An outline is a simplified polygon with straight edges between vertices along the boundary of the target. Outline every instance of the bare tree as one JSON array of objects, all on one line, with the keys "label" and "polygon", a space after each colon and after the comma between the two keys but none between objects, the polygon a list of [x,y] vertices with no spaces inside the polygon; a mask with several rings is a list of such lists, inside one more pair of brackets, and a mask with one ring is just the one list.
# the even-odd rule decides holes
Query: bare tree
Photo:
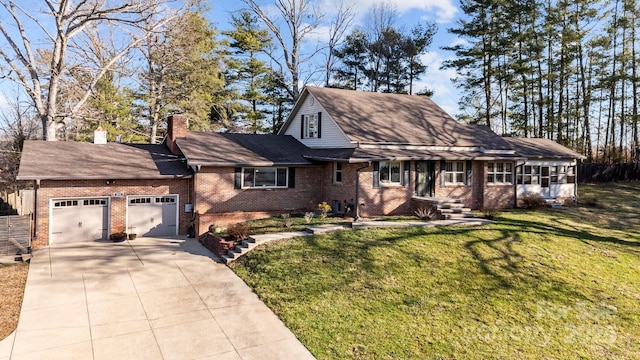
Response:
[{"label": "bare tree", "polygon": [[355,16],[355,12],[353,7],[353,3],[347,5],[344,1],[340,1],[336,14],[329,26],[329,37],[327,45],[327,51],[325,65],[325,86],[330,86],[330,81],[333,70],[335,60],[334,55],[335,50],[342,40],[345,32],[350,26]]},{"label": "bare tree", "polygon": [[[4,12],[0,26],[0,41],[4,42],[0,47],[0,58],[4,63],[0,65],[0,76],[13,81],[21,86],[31,99],[42,124],[44,140],[56,140],[56,125],[74,116],[90,97],[92,89],[100,79],[120,58],[124,56],[144,38],[139,24],[149,17],[149,9],[154,8],[160,11],[168,11],[167,7],[156,6],[160,3],[167,3],[163,0],[41,0],[43,7],[40,14],[36,16],[33,8],[26,8],[13,0],[0,0],[0,11]],[[80,52],[82,39],[86,38],[88,32],[113,35],[115,48],[110,52],[110,58],[100,67],[93,69],[86,69],[87,63]],[[69,77],[74,69],[84,69],[85,78],[81,87],[82,91],[73,102],[61,103],[60,86],[64,79]],[[158,26],[165,22],[166,18],[159,21]]]},{"label": "bare tree", "polygon": [[33,107],[21,100],[17,95],[15,100],[8,100],[7,111],[0,113],[0,190],[5,191],[11,189],[16,191],[17,187],[15,179],[18,171],[21,152],[23,147],[24,141],[28,139],[34,139],[38,137],[38,123],[36,116],[33,112]]},{"label": "bare tree", "polygon": [[[301,65],[309,61],[314,53],[306,56],[301,55],[301,47],[305,38],[321,24],[323,17],[312,4],[312,0],[275,0],[275,8],[280,15],[279,19],[258,4],[259,0],[242,0],[249,8],[253,12],[263,21],[266,26],[273,34],[282,50],[284,65],[274,54],[270,54],[273,60],[287,69],[288,74],[291,78],[291,82],[287,84],[287,91],[294,101],[298,99],[300,92],[299,82],[300,78],[300,69]],[[280,28],[278,20],[284,20],[285,28]]]}]

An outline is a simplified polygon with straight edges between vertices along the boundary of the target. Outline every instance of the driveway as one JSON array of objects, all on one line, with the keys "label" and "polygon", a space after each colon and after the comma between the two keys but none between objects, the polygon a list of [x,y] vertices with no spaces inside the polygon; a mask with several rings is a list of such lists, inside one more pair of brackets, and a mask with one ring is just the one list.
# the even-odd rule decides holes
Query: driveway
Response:
[{"label": "driveway", "polygon": [[16,332],[0,343],[0,360],[45,359],[241,359],[314,359],[310,353],[270,310],[264,305],[247,285],[194,239],[170,239],[141,238],[121,243],[99,242],[50,247],[37,250],[31,262],[19,323]]}]

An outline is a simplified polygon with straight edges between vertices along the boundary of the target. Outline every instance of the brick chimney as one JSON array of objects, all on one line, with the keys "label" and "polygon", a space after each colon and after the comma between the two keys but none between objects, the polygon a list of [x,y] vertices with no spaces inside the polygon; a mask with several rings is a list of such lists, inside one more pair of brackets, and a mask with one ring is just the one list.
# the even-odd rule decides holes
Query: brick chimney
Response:
[{"label": "brick chimney", "polygon": [[167,133],[166,144],[168,148],[172,153],[177,154],[180,152],[175,142],[177,138],[186,138],[187,134],[188,122],[186,116],[179,114],[176,114],[168,116],[167,121]]}]

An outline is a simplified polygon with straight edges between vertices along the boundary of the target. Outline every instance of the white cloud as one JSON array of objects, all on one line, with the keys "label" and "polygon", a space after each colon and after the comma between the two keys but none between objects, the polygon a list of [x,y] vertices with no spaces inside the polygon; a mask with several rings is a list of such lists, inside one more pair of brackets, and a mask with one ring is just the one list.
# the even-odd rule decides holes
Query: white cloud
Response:
[{"label": "white cloud", "polygon": [[[433,17],[426,14],[420,17],[426,20],[434,20],[438,23],[448,23],[452,21],[458,10],[454,0],[351,0],[354,5],[354,10],[361,16],[365,15],[374,5],[383,1],[395,6],[401,16],[414,10],[421,10],[426,12],[433,13]],[[321,0],[321,9],[325,12],[330,13],[338,8],[338,5],[342,0]],[[348,3],[350,0],[344,0]]]},{"label": "white cloud", "polygon": [[415,90],[420,90],[427,88],[434,91],[432,99],[448,113],[453,117],[458,111],[458,102],[459,95],[457,90],[450,80],[456,77],[456,73],[454,69],[440,69],[443,61],[447,59],[442,58],[440,53],[432,51],[421,56],[422,62],[429,67],[427,71],[418,82],[414,85]]}]

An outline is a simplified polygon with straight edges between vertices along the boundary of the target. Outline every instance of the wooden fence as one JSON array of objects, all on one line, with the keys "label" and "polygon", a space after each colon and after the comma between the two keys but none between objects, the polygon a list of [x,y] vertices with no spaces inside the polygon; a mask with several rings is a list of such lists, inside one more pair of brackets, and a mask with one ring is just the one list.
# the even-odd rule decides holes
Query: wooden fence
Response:
[{"label": "wooden fence", "polygon": [[613,164],[591,163],[581,163],[578,168],[578,179],[579,183],[596,183],[617,182],[636,181],[640,180],[640,163],[617,163]]},{"label": "wooden fence", "polygon": [[22,216],[12,215],[14,216],[0,216],[0,255],[10,255],[25,254],[30,251],[30,243],[31,227],[32,223],[30,215]]}]

